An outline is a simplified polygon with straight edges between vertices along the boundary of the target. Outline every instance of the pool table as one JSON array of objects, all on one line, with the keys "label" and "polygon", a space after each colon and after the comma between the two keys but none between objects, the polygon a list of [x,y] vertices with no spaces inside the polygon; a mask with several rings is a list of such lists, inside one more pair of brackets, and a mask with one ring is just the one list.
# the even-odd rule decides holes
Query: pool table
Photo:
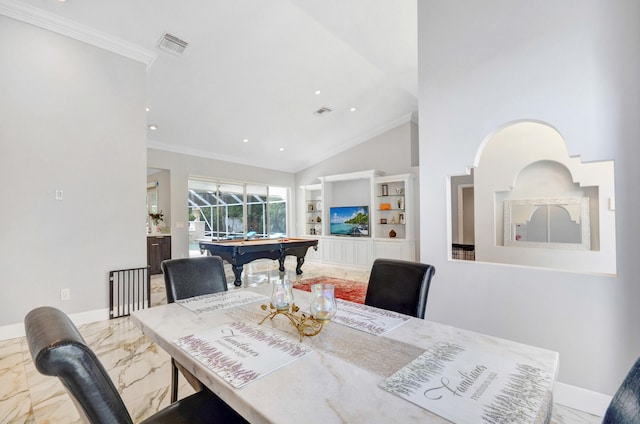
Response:
[{"label": "pool table", "polygon": [[231,264],[235,278],[234,285],[241,286],[241,276],[244,265],[257,259],[271,259],[279,261],[279,271],[284,272],[284,262],[286,256],[296,256],[297,260],[296,274],[302,274],[301,268],[304,262],[305,256],[310,246],[317,250],[318,240],[313,239],[291,238],[279,238],[277,239],[235,240],[223,241],[200,241],[199,244],[201,252],[206,252],[210,255],[220,256],[224,260]]}]

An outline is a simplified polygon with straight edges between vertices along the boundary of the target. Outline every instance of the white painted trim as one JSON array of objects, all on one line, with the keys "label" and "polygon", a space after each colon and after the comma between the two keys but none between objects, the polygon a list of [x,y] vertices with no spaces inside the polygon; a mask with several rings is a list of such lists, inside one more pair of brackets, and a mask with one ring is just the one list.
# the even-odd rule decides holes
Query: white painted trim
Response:
[{"label": "white painted trim", "polygon": [[52,13],[12,0],[0,0],[0,14],[86,43],[134,60],[144,63],[148,69],[153,63],[157,57],[157,53],[109,34],[61,17]]},{"label": "white painted trim", "polygon": [[407,174],[403,174],[384,176],[376,176],[374,182],[374,183],[378,184],[382,183],[395,182],[402,180],[411,180],[417,177],[413,174],[405,173]]},{"label": "white painted trim", "polygon": [[347,181],[363,179],[373,179],[382,174],[378,171],[374,170],[367,170],[365,171],[358,171],[350,173],[339,174],[321,177],[317,177],[322,181],[328,182]]},{"label": "white painted trim", "polygon": [[457,219],[458,223],[458,244],[464,244],[464,214],[463,193],[465,188],[474,187],[474,184],[458,184],[458,191],[457,196],[458,202],[457,207],[458,211],[458,215]]},{"label": "white painted trim", "polygon": [[4,326],[0,327],[0,341],[21,337],[25,336],[24,324],[20,323],[21,324],[16,324]]},{"label": "white painted trim", "polygon": [[180,154],[210,159],[232,163],[236,163],[241,165],[252,166],[265,169],[269,169],[293,173],[294,169],[287,167],[287,161],[276,163],[269,163],[261,162],[260,160],[250,161],[235,156],[218,154],[207,150],[192,148],[184,146],[161,142],[147,138],[147,148]]},{"label": "white painted trim", "polygon": [[554,393],[553,398],[554,402],[577,410],[601,417],[603,417],[612,398],[611,396],[570,385],[558,382],[556,382],[554,388]]},{"label": "white painted trim", "polygon": [[[82,312],[68,315],[75,325],[78,326],[99,321],[104,321],[109,319],[109,308]],[[0,327],[0,341],[16,338],[23,337],[25,336],[24,323],[19,323]]]},{"label": "white painted trim", "polygon": [[288,162],[266,163],[258,160],[254,161],[247,161],[246,158],[242,158],[230,155],[223,155],[208,151],[161,142],[147,138],[147,148],[200,157],[262,168],[294,173],[298,172],[306,168],[338,154],[388,131],[410,121],[412,115],[406,114],[399,117],[349,140],[345,140],[338,148],[330,151],[326,151],[323,155],[315,157],[307,161],[296,167],[288,166]]},{"label": "white painted trim", "polygon": [[381,125],[368,131],[366,131],[352,138],[341,143],[339,147],[333,150],[327,150],[321,155],[315,157],[293,172],[298,172],[310,166],[337,155],[357,145],[374,138],[401,125],[411,121],[411,113],[408,114],[404,114]]}]

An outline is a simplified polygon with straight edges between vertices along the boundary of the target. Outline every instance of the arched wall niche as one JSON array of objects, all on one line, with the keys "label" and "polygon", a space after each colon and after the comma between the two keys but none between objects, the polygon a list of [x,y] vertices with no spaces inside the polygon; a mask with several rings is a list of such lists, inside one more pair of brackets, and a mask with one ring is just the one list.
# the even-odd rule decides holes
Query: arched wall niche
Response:
[{"label": "arched wall niche", "polygon": [[[468,175],[451,176],[452,242],[456,243],[464,238],[466,250],[472,244],[476,261],[540,267],[578,272],[616,275],[615,228],[615,189],[613,160],[584,163],[577,157],[569,157],[564,139],[556,129],[545,123],[533,121],[519,121],[505,126],[487,137],[482,143],[476,156],[476,162]],[[467,235],[463,236],[465,222],[470,222],[468,208],[463,205],[463,198],[473,198],[473,241]],[[457,247],[454,243],[452,259],[470,258],[456,254]],[[473,197],[461,195],[472,186]]]}]

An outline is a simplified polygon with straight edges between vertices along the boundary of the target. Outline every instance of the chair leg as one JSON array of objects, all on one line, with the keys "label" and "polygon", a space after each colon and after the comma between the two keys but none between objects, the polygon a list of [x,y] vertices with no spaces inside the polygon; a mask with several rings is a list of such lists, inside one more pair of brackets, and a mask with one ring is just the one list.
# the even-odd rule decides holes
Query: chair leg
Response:
[{"label": "chair leg", "polygon": [[175,361],[172,357],[171,360],[172,375],[171,380],[171,403],[173,403],[177,401],[178,391],[178,369],[176,365]]}]

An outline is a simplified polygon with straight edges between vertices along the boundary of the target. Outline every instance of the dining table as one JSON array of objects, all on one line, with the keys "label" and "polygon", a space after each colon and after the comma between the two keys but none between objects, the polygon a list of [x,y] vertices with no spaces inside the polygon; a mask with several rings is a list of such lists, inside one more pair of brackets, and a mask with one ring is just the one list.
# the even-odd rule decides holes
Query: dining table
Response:
[{"label": "dining table", "polygon": [[[268,316],[272,284],[267,283],[253,287],[234,288],[225,292],[188,299],[132,312],[131,319],[148,337],[251,423],[303,424],[364,423],[549,423],[551,415],[553,386],[558,373],[559,355],[554,351],[343,300],[337,299],[337,313],[316,335],[301,337],[285,313]],[[307,317],[312,293],[293,289],[295,303]]]}]

